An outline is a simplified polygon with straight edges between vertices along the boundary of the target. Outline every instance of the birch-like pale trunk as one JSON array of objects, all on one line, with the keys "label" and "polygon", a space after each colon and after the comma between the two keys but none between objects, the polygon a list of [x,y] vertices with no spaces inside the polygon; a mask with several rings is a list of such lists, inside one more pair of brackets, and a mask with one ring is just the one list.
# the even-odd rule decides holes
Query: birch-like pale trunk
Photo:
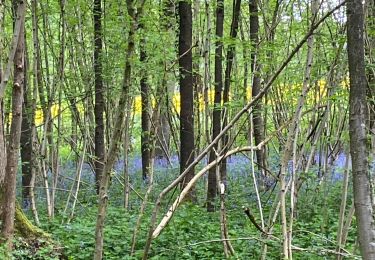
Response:
[{"label": "birch-like pale trunk", "polygon": [[375,225],[370,186],[368,155],[367,117],[368,113],[366,93],[367,85],[365,70],[364,47],[364,10],[362,1],[350,0],[347,3],[347,11],[348,23],[347,32],[349,72],[350,82],[349,105],[349,126],[350,150],[352,161],[353,183],[353,192],[356,217],[358,225],[357,230],[360,251],[363,259],[366,260],[375,259]]}]

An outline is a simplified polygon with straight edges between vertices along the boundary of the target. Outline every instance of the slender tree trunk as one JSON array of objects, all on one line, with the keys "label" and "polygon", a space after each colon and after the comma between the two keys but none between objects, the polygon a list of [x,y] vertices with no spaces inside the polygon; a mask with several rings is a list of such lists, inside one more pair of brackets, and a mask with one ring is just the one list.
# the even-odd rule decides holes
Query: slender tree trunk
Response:
[{"label": "slender tree trunk", "polygon": [[125,128],[123,140],[124,157],[123,155],[124,163],[124,168],[123,166],[124,174],[124,209],[128,209],[129,205],[130,193],[130,188],[131,182],[130,184],[129,163],[129,156],[131,143],[130,136],[131,138],[134,122],[134,117],[135,111],[132,111],[132,107],[134,106],[134,99],[130,97],[127,101],[128,102],[126,110],[127,110],[125,116]]},{"label": "slender tree trunk", "polygon": [[[252,98],[258,95],[261,89],[260,64],[258,60],[259,35],[258,0],[249,0],[250,24],[250,38],[252,49],[251,53],[251,57],[252,81]],[[262,113],[263,106],[262,104],[262,100],[261,100],[255,104],[253,110],[253,115],[252,119],[254,135],[255,145],[257,145],[264,140],[264,125]],[[256,154],[258,170],[262,177],[265,176],[266,162],[266,153],[265,147],[261,149],[256,151]]]},{"label": "slender tree trunk", "polygon": [[[150,150],[151,150],[150,135],[151,128],[150,111],[150,96],[149,87],[147,81],[147,75],[145,75],[146,71],[144,70],[142,73],[141,82],[140,80],[141,90],[141,102],[142,107],[141,118],[142,131],[141,138],[141,145],[142,167],[142,176],[143,180],[147,180],[149,175],[151,159],[151,155]],[[144,35],[140,42],[140,62],[145,64],[147,57],[145,46],[145,40]],[[143,26],[141,23],[140,25],[141,29]]]},{"label": "slender tree trunk", "polygon": [[[224,110],[222,111],[223,125],[223,129],[228,124],[229,112],[228,106],[229,102],[230,85],[233,63],[235,55],[235,44],[232,43],[228,48],[227,55],[224,84],[223,98],[224,106]],[[230,34],[230,39],[235,40],[237,36],[238,30],[239,19],[241,10],[241,0],[233,0],[233,11],[231,27]],[[227,165],[227,160],[225,157],[222,161],[220,166],[221,180],[227,186],[227,168],[226,163]],[[229,135],[230,134],[226,133],[223,138],[223,144],[222,146],[225,151],[229,149],[228,144],[229,139]]]},{"label": "slender tree trunk", "polygon": [[24,1],[13,0],[13,6],[14,10],[17,10],[15,19],[21,19],[20,35],[18,39],[18,42],[14,59],[14,74],[12,100],[12,118],[7,156],[6,173],[4,187],[5,187],[4,194],[4,209],[2,223],[2,234],[6,241],[9,248],[12,248],[12,242],[14,231],[14,221],[16,205],[16,178],[18,166],[18,161],[20,142],[22,115],[22,111],[24,80],[24,36],[24,24],[26,5]]},{"label": "slender tree trunk", "polygon": [[95,85],[95,105],[94,109],[95,117],[95,177],[97,192],[99,192],[99,184],[103,171],[105,152],[105,147],[104,138],[105,134],[104,121],[104,105],[105,107],[104,98],[104,90],[102,74],[102,23],[101,25],[102,17],[102,13],[101,0],[94,0],[93,14],[94,20],[94,63]]},{"label": "slender tree trunk", "polygon": [[[345,170],[344,173],[342,188],[341,201],[339,217],[338,222],[336,251],[339,252],[343,252],[342,248],[346,245],[342,244],[343,232],[345,218],[345,214],[347,206],[347,200],[349,181],[349,164],[350,158],[349,154],[346,154]],[[339,260],[343,257],[338,255],[336,259]]]},{"label": "slender tree trunk", "polygon": [[349,122],[350,150],[352,161],[353,183],[353,188],[355,211],[358,225],[357,230],[361,254],[364,260],[375,259],[375,227],[371,197],[369,173],[368,154],[368,145],[366,123],[368,113],[366,95],[367,84],[365,71],[364,48],[364,42],[363,38],[364,32],[364,16],[363,5],[361,1],[349,0],[347,3],[347,9],[348,25],[347,30],[349,73],[350,79],[349,110]]},{"label": "slender tree trunk", "polygon": [[[193,86],[192,63],[192,16],[191,3],[185,0],[181,0],[179,3],[179,29],[180,27],[179,36],[179,69],[180,75],[179,79],[180,85],[180,97],[181,101],[180,116],[180,172],[182,173],[194,160],[194,121],[193,117],[194,113],[193,104]],[[182,189],[194,176],[194,168],[192,168],[182,181],[181,185]],[[194,190],[192,190],[187,199],[190,200],[195,200]]]},{"label": "slender tree trunk", "polygon": [[201,59],[200,55],[202,47],[202,43],[200,40],[200,29],[201,31],[200,24],[200,1],[192,1],[192,21],[199,26],[192,26],[192,42],[196,46],[192,50],[192,63],[193,85],[193,100],[196,100],[198,102],[193,102],[194,120],[193,124],[195,128],[194,132],[195,140],[195,152],[199,154],[201,142],[201,124],[200,117],[201,119],[200,110],[199,93],[202,86],[200,75],[200,65]]},{"label": "slender tree trunk", "polygon": [[[223,46],[222,38],[223,36],[224,12],[224,0],[217,0],[216,13],[216,30],[215,34],[217,38],[215,44],[215,83],[214,106],[212,122],[212,139],[215,139],[221,130],[221,106],[223,87],[222,68],[223,56],[222,58]],[[214,168],[210,169],[208,176],[207,201],[207,211],[211,212],[215,211],[215,205],[214,201],[217,194],[217,185],[216,172],[217,170],[215,166]],[[217,156],[218,144],[215,144],[209,155],[209,163],[213,162]]]},{"label": "slender tree trunk", "polygon": [[[47,204],[50,205],[50,195],[48,187],[47,169],[46,165],[48,160],[48,147],[53,144],[50,143],[53,129],[52,127],[51,112],[52,101],[51,92],[50,71],[47,43],[45,36],[44,37],[43,45],[45,69],[45,81],[43,80],[42,73],[42,59],[41,61],[42,54],[39,39],[39,32],[37,24],[39,12],[38,12],[37,0],[34,0],[32,4],[33,18],[33,30],[34,52],[35,52],[34,57],[36,65],[34,65],[35,74],[37,78],[37,83],[39,98],[43,114],[43,135],[39,151],[39,161],[41,165],[42,174],[43,178],[43,182],[46,188],[46,196]],[[44,9],[44,5],[40,4],[43,26],[43,31],[48,31],[48,18]],[[50,207],[48,205],[47,207],[48,216],[51,217]]]},{"label": "slender tree trunk", "polygon": [[204,74],[204,87],[202,95],[203,95],[204,109],[205,117],[204,121],[205,133],[205,139],[206,143],[209,143],[211,139],[210,134],[210,125],[209,123],[211,118],[210,114],[209,103],[209,98],[208,96],[210,88],[211,82],[210,60],[211,46],[211,27],[210,4],[208,0],[205,0],[205,13],[206,27],[205,46],[203,51],[204,55],[204,65],[205,69]]},{"label": "slender tree trunk", "polygon": [[32,134],[31,138],[33,153],[31,164],[31,174],[29,194],[31,207],[36,225],[40,224],[37,210],[35,202],[34,190],[36,173],[37,163],[37,151],[36,147],[37,141],[37,132],[35,124],[35,116],[36,106],[38,95],[38,88],[42,83],[42,79],[40,65],[40,51],[38,35],[38,30],[37,7],[37,0],[33,0],[31,4],[32,15],[32,19],[33,35],[32,34],[33,42],[33,86],[31,114],[32,121],[31,122]]},{"label": "slender tree trunk", "polygon": [[[366,1],[365,7],[366,11],[365,13],[366,21],[366,37],[365,54],[370,64],[375,64],[375,52],[374,54],[375,46],[375,36],[373,32],[375,29],[375,0]],[[371,147],[370,154],[375,154],[375,100],[375,68],[371,67],[367,69],[368,90],[367,88],[369,112],[369,127],[371,138]]]},{"label": "slender tree trunk", "polygon": [[[27,56],[24,63],[24,74],[23,95],[24,105],[23,107],[21,133],[20,141],[21,145],[22,186],[22,207],[27,210],[31,204],[30,196],[31,192],[31,184],[33,164],[33,123],[34,117],[32,100],[29,99],[31,90],[30,86],[27,86],[27,71],[28,67],[26,62]],[[25,44],[26,42],[26,34],[25,37]]]}]

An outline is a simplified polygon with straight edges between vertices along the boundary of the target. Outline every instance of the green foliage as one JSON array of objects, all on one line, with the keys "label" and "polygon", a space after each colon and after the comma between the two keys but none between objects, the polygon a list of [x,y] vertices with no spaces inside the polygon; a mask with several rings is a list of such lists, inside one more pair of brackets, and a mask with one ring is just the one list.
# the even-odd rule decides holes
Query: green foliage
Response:
[{"label": "green foliage", "polygon": [[[202,201],[197,206],[189,203],[181,205],[170,222],[157,239],[153,241],[150,254],[150,259],[224,259],[220,235],[219,212],[207,214]],[[321,258],[331,259],[332,255],[325,253],[322,249],[334,249],[339,208],[339,200],[341,192],[341,182],[329,186],[331,191],[327,194],[314,182],[312,176],[308,175],[305,181],[308,188],[300,192],[297,210],[298,218],[295,222],[293,232],[293,245],[307,249],[303,252],[295,251],[295,259],[323,259]],[[260,221],[255,198],[250,188],[252,184],[230,179],[231,186],[227,199],[227,215],[230,239],[233,239],[232,244],[236,252],[234,259],[259,259],[262,248],[262,240],[268,244],[268,259],[278,259],[280,251],[280,241],[270,239],[266,240],[249,221],[243,212],[241,207],[245,205],[251,208],[257,221]],[[105,238],[104,255],[105,259],[138,259],[142,257],[147,235],[152,207],[147,206],[139,232],[134,256],[130,256],[131,238],[139,210],[138,206],[126,211],[114,201],[109,208],[105,228]],[[49,222],[45,222],[44,229],[52,234],[55,240],[63,246],[64,255],[71,259],[90,259],[93,255],[95,239],[96,207],[87,207],[82,214],[78,214],[68,225],[61,215]],[[17,258],[20,259],[55,259],[59,255],[54,255],[52,246],[46,245],[41,247],[32,254],[32,258]],[[31,254],[19,242],[14,256],[25,257]],[[263,200],[264,216],[268,216],[272,201]],[[353,244],[355,235],[354,229],[351,229],[349,235],[350,248]],[[275,224],[273,235],[280,237],[281,233],[280,226]],[[203,194],[204,185],[198,184],[198,194]],[[328,205],[327,215],[322,214],[323,205]],[[161,208],[166,211],[166,204]]]},{"label": "green foliage", "polygon": [[8,250],[7,252],[5,244],[1,244],[0,247],[0,256],[3,256],[1,257],[6,258],[7,254],[8,256]]},{"label": "green foliage", "polygon": [[[31,240],[26,240],[20,237],[18,237],[13,240],[14,249],[11,256],[5,257],[6,251],[3,245],[0,248],[0,259],[29,260],[53,260],[64,259],[64,255],[60,248],[56,245],[50,243],[41,239]],[[2,256],[6,258],[1,258]]]}]

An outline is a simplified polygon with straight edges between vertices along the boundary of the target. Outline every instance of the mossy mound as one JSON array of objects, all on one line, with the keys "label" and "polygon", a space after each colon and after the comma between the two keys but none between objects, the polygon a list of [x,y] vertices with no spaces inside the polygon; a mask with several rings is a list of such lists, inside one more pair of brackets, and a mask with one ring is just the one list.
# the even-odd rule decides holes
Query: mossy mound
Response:
[{"label": "mossy mound", "polygon": [[68,259],[64,254],[63,249],[60,245],[53,241],[51,235],[43,231],[43,230],[36,226],[29,220],[20,207],[18,203],[16,203],[15,222],[15,233],[13,245],[13,249],[10,256],[5,249],[5,244],[0,249],[0,259],[39,259],[43,260],[56,259]]},{"label": "mossy mound", "polygon": [[42,239],[47,241],[51,240],[51,236],[36,226],[29,220],[20,207],[18,203],[16,204],[15,221],[15,225],[16,233],[20,236],[26,239],[37,239],[35,238]]}]

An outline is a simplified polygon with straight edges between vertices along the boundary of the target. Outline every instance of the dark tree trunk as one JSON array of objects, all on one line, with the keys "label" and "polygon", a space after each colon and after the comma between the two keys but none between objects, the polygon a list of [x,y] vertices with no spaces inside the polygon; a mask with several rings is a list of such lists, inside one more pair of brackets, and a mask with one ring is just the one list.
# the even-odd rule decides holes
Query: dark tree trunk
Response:
[{"label": "dark tree trunk", "polygon": [[[141,91],[141,96],[142,110],[141,117],[142,131],[141,140],[142,172],[142,176],[143,180],[147,179],[149,175],[151,159],[151,155],[150,150],[151,152],[150,133],[151,129],[150,106],[150,98],[149,87],[147,81],[147,76],[145,75],[145,71],[143,71],[140,83]],[[147,57],[145,47],[145,41],[144,36],[140,42],[140,62],[145,64]],[[139,25],[142,27],[142,24]]]},{"label": "dark tree trunk", "polygon": [[[179,73],[180,97],[181,101],[180,116],[180,172],[182,173],[194,159],[194,135],[193,102],[193,88],[192,65],[192,13],[190,1],[179,1],[179,29],[180,27],[179,36]],[[194,177],[194,169],[192,169],[186,176],[182,182],[182,187],[185,187],[188,182]],[[191,191],[188,200],[195,200],[194,191]]]},{"label": "dark tree trunk", "polygon": [[4,196],[4,209],[2,223],[2,235],[6,240],[10,249],[12,246],[12,240],[14,232],[14,222],[16,203],[16,177],[18,165],[18,161],[20,142],[22,115],[22,111],[24,80],[24,36],[25,2],[15,0],[13,3],[14,10],[17,10],[16,15],[16,19],[22,19],[16,51],[14,59],[14,74],[12,100],[12,119],[7,154],[7,162],[5,171]]},{"label": "dark tree trunk", "polygon": [[[225,108],[223,111],[223,129],[227,125],[229,113],[228,107],[230,87],[231,73],[233,64],[233,60],[235,55],[235,46],[236,45],[232,44],[228,47],[227,56],[225,74],[224,85],[223,100]],[[241,0],[233,0],[233,14],[230,33],[230,38],[234,40],[237,36],[239,20],[240,13],[241,7]],[[227,170],[226,163],[227,159],[225,157],[221,163],[220,173],[222,182],[226,185],[226,174]],[[227,144],[228,146],[228,133],[226,133],[223,138],[223,147],[226,151],[228,149]]]},{"label": "dark tree trunk", "polygon": [[101,0],[94,0],[93,16],[94,16],[94,62],[95,84],[95,105],[94,109],[95,117],[95,175],[97,194],[99,191],[99,185],[100,181],[103,171],[104,166],[105,148],[104,137],[105,139],[104,116],[104,108],[105,104],[104,99],[104,90],[102,74],[102,27],[101,23],[102,17],[102,13]]},{"label": "dark tree trunk", "polygon": [[[261,90],[260,65],[259,65],[257,53],[258,53],[259,36],[259,29],[258,6],[258,0],[249,0],[250,24],[250,39],[252,48],[251,49],[251,66],[253,75],[252,90],[252,96],[253,98],[258,95]],[[264,140],[264,125],[262,115],[262,102],[261,100],[255,104],[253,108],[253,118],[252,120],[254,132],[255,145],[257,145]],[[258,166],[258,171],[264,176],[266,165],[265,153],[265,149],[263,146],[261,149],[256,151],[257,162]]]},{"label": "dark tree trunk", "polygon": [[[215,79],[215,83],[214,106],[212,124],[212,139],[215,139],[221,130],[221,106],[223,87],[222,69],[222,65],[223,57],[222,59],[223,45],[222,40],[223,34],[224,12],[224,0],[218,0],[216,10],[216,30],[215,34],[217,38],[216,42],[215,53],[215,74],[214,72]],[[217,188],[216,167],[209,170],[208,179],[207,202],[207,211],[211,212],[215,211],[214,201],[217,194]],[[209,162],[215,161],[216,157],[216,152],[219,144],[215,144],[214,148],[210,152],[209,158]]]},{"label": "dark tree trunk", "polygon": [[[20,142],[21,148],[21,156],[22,178],[22,197],[23,203],[22,207],[25,209],[28,209],[31,203],[30,197],[33,163],[33,120],[34,120],[32,104],[28,97],[31,91],[29,90],[30,88],[27,83],[27,67],[26,56],[24,67],[24,73],[23,96],[24,101],[22,117],[21,132]],[[26,34],[25,36],[25,46],[26,44]]]},{"label": "dark tree trunk", "polygon": [[368,113],[366,95],[367,84],[365,71],[364,48],[364,42],[363,38],[364,32],[364,15],[362,1],[350,0],[347,3],[347,8],[348,26],[347,31],[348,51],[349,73],[350,78],[349,113],[350,113],[349,122],[350,149],[352,161],[353,183],[353,188],[355,211],[358,225],[357,231],[361,254],[364,260],[375,259],[375,226],[371,198],[368,157],[368,146],[366,122]]}]

